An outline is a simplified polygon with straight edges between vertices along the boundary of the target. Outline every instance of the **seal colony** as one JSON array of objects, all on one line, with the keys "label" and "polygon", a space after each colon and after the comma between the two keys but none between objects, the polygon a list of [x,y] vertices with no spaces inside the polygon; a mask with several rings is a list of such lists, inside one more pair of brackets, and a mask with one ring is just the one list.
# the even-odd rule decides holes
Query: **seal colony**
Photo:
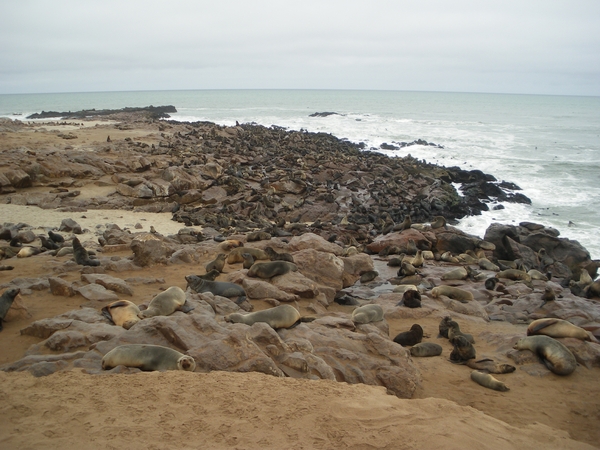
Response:
[{"label": "seal colony", "polygon": [[[261,257],[256,259],[272,259],[278,255],[266,250],[266,248],[284,249],[292,260],[298,259],[295,265],[299,273],[293,277],[307,277],[308,270],[302,258],[302,247],[293,241],[308,232],[319,235],[325,242],[312,247],[320,249],[316,251],[332,255],[325,245],[329,243],[336,246],[335,258],[356,258],[355,260],[342,260],[348,264],[340,282],[346,288],[353,288],[344,293],[339,287],[320,290],[318,299],[296,295],[295,300],[286,299],[285,301],[297,301],[297,305],[308,309],[320,318],[315,324],[299,325],[296,321],[291,326],[298,326],[291,331],[288,326],[278,326],[282,323],[288,325],[290,322],[273,322],[278,333],[261,334],[260,339],[267,337],[272,346],[265,355],[264,362],[271,359],[280,366],[285,357],[289,365],[283,373],[298,377],[319,376],[316,369],[310,365],[310,372],[304,372],[306,367],[298,360],[294,360],[287,348],[305,356],[311,352],[317,355],[320,350],[315,347],[309,351],[312,338],[294,339],[294,333],[310,335],[317,327],[329,327],[332,334],[335,330],[350,331],[358,343],[367,335],[369,340],[375,336],[379,339],[370,343],[378,346],[378,342],[391,346],[398,355],[405,355],[405,360],[412,364],[420,357],[435,357],[443,354],[440,364],[448,358],[449,353],[451,361],[476,369],[481,373],[510,373],[510,370],[502,367],[509,366],[496,361],[486,362],[486,353],[476,350],[475,337],[480,345],[485,345],[487,339],[475,334],[482,329],[472,329],[473,320],[481,321],[481,315],[469,318],[467,322],[464,311],[486,312],[492,320],[500,320],[491,307],[512,306],[519,294],[515,293],[527,288],[533,290],[532,297],[537,317],[548,315],[553,305],[541,306],[541,292],[544,290],[543,282],[556,290],[556,299],[550,301],[561,303],[561,288],[556,274],[543,277],[531,270],[531,262],[521,261],[514,265],[522,269],[509,268],[520,273],[510,272],[506,265],[510,255],[501,258],[493,254],[495,246],[501,247],[502,240],[496,240],[496,244],[461,236],[472,249],[460,249],[460,251],[442,251],[442,245],[450,245],[443,241],[445,232],[459,233],[451,227],[452,220],[427,219],[431,221],[429,225],[418,218],[425,215],[427,208],[419,207],[414,212],[408,206],[394,211],[395,199],[390,199],[387,207],[390,212],[385,216],[385,202],[389,195],[387,192],[367,201],[361,201],[365,195],[359,181],[354,181],[343,173],[337,179],[335,172],[319,185],[318,172],[306,169],[311,163],[301,161],[310,160],[311,154],[295,155],[302,159],[294,172],[279,172],[277,167],[264,167],[264,173],[255,168],[262,167],[256,155],[250,155],[248,161],[242,156],[238,158],[227,147],[229,144],[223,129],[218,128],[213,135],[204,135],[213,147],[203,147],[205,153],[185,153],[180,157],[191,170],[206,170],[207,178],[214,181],[213,186],[227,192],[227,200],[224,205],[217,200],[218,208],[210,204],[179,203],[183,195],[193,195],[179,191],[175,214],[184,223],[194,225],[202,221],[203,231],[182,229],[181,234],[161,237],[176,250],[178,243],[198,250],[186,262],[189,272],[206,269],[206,275],[187,275],[187,292],[176,286],[182,279],[167,284],[173,286],[155,297],[159,297],[171,289],[164,302],[153,305],[154,296],[148,309],[136,313],[136,308],[140,309],[134,302],[120,300],[102,308],[105,317],[117,326],[132,330],[122,339],[141,334],[144,330],[153,330],[154,336],[149,332],[149,340],[156,339],[187,351],[189,342],[185,333],[197,333],[198,331],[192,327],[179,330],[180,324],[198,323],[198,314],[186,317],[178,312],[172,319],[167,316],[141,323],[143,312],[161,312],[164,305],[165,313],[180,311],[182,298],[194,302],[204,301],[202,308],[208,311],[211,308],[215,318],[214,328],[208,327],[200,331],[207,342],[213,338],[206,331],[225,336],[225,342],[232,346],[240,336],[235,334],[244,329],[246,340],[262,350],[261,343],[252,340],[256,329],[265,332],[266,327],[255,327],[253,331],[236,324],[255,323],[252,314],[280,317],[273,312],[262,313],[271,309],[246,314],[238,311],[232,302],[218,297],[244,299],[244,309],[252,311],[252,308],[276,305],[280,302],[270,297],[263,297],[260,302],[245,301],[245,290],[251,282],[265,285],[272,281],[267,275],[262,280],[251,280],[243,277],[247,274],[240,268],[245,263],[248,271],[255,262],[253,254]],[[431,330],[422,329],[431,326],[431,305],[435,305],[435,315],[456,312],[453,318],[449,317],[440,324],[440,335],[444,329],[448,341],[438,338],[449,352],[445,352],[442,346],[432,342],[417,343],[411,349],[403,349],[390,338],[416,321],[428,324],[420,326],[423,337],[427,337]],[[89,239],[81,239],[90,250],[87,254],[89,261],[97,261],[98,267],[79,267],[83,274],[98,270],[114,270],[107,267],[111,264],[110,248],[117,245],[109,232],[98,238],[103,249],[99,249],[95,259]],[[377,266],[377,272],[369,267],[356,268],[355,272],[349,272],[360,256],[371,255],[370,258],[383,264],[390,259],[387,255],[398,255],[402,272],[397,277],[384,276]],[[189,136],[176,136],[172,142],[157,147],[145,155],[149,157],[163,153],[168,158],[169,152],[177,153],[180,138],[183,143],[187,137],[192,140],[201,133],[191,127]],[[421,185],[418,176],[420,164],[410,176],[403,173],[397,165],[394,169],[394,177],[386,176],[394,190],[400,180],[408,186],[414,183],[425,190],[429,185]],[[381,229],[389,233],[403,233],[411,238],[399,243],[376,249]],[[411,284],[400,284],[392,302],[381,295],[381,299],[369,296],[386,283],[394,284],[409,282]],[[573,289],[594,293],[593,284],[588,284],[596,275],[588,278],[575,272]],[[357,173],[351,175],[362,181],[361,173],[369,173],[370,166],[385,161],[376,159],[359,167]],[[454,309],[439,309],[448,302],[443,297],[453,298],[446,293],[452,293],[452,289],[460,289],[457,302],[451,302]],[[350,191],[348,200],[353,207],[348,211],[342,210],[344,202],[338,199],[342,192]],[[220,168],[213,161],[225,155],[233,162]],[[476,374],[475,377],[483,380],[482,386],[494,389],[495,381]],[[443,276],[450,264],[464,266],[452,275]],[[369,275],[363,280],[371,285],[363,287],[368,295],[361,296],[360,275]],[[304,193],[294,203],[288,190],[295,189]],[[328,207],[327,210],[318,210],[319,201],[315,201],[318,192]],[[546,329],[551,330],[554,323],[542,327],[538,323],[530,327],[536,332]],[[330,165],[335,156],[325,154],[320,164]],[[102,342],[96,348],[103,353],[111,347]],[[253,181],[253,190],[243,185],[247,180],[263,180]],[[197,349],[188,353],[197,358],[202,353]],[[259,248],[268,244],[264,251],[246,244],[251,241]],[[85,252],[79,251],[79,256],[75,254],[75,244],[71,249],[76,260]],[[293,267],[260,262],[268,265],[262,267]],[[495,280],[485,285],[489,292],[483,293],[484,280]],[[249,236],[254,227],[265,230]],[[470,374],[459,367],[452,370],[463,370],[465,381]],[[155,222],[156,232],[152,235],[160,237],[159,227]],[[244,133],[244,126],[233,130],[237,133]],[[334,369],[342,373],[343,363]],[[410,233],[423,232],[423,238]],[[343,307],[345,305],[359,306],[353,313],[351,306]],[[277,338],[285,343],[280,349]],[[364,305],[365,301],[377,301],[370,305]],[[544,264],[551,268],[552,263],[545,260]],[[421,317],[427,317],[429,322],[421,322]],[[252,258],[252,264],[248,264],[250,258],[244,258],[247,254]],[[406,254],[416,255],[409,261]],[[212,259],[213,264],[207,266],[205,262]],[[230,264],[222,275],[219,271]],[[39,254],[48,254],[51,250],[47,249]],[[385,377],[377,380],[385,385]],[[300,314],[298,307],[292,317]],[[317,220],[307,220],[318,214]],[[377,273],[379,277],[366,281]],[[407,306],[417,309],[407,312]],[[152,208],[161,203],[153,201]],[[369,356],[361,354],[356,360]],[[129,361],[136,359],[126,354]],[[474,336],[460,330],[463,329],[474,334]],[[472,287],[480,282],[479,289]],[[229,255],[224,259],[219,253]],[[240,251],[241,260],[235,254]],[[335,313],[329,317],[331,308]],[[137,303],[139,297],[132,298]],[[365,192],[375,193],[374,189]],[[229,281],[216,281],[217,278]],[[196,292],[209,295],[196,295]],[[549,358],[554,360],[553,352]],[[230,260],[231,252],[235,257]],[[397,302],[402,295],[403,301]],[[501,267],[504,273],[498,273]],[[301,140],[301,133],[296,135]],[[168,365],[174,367],[172,361]],[[212,278],[203,280],[201,277]]]}]

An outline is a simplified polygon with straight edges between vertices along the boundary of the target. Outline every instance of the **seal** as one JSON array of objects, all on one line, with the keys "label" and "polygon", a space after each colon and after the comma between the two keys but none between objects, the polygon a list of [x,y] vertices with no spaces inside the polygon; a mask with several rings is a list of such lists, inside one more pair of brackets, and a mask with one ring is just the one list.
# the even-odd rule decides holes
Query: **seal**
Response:
[{"label": "seal", "polygon": [[412,346],[417,344],[421,342],[423,337],[423,331],[422,327],[418,324],[413,324],[409,331],[402,332],[395,336],[393,341],[402,346]]},{"label": "seal", "polygon": [[531,278],[533,280],[548,281],[548,279],[546,275],[535,269],[530,269],[527,273]]},{"label": "seal", "polygon": [[499,364],[488,358],[476,361],[473,359],[467,361],[466,365],[470,368],[485,372],[498,374],[511,373],[515,371],[517,367],[507,364]]},{"label": "seal", "polygon": [[397,276],[401,277],[402,276],[410,276],[415,275],[418,273],[416,268],[410,262],[402,260],[401,264],[401,268],[397,271]]},{"label": "seal", "polygon": [[458,335],[453,337],[450,341],[454,347],[450,355],[450,361],[455,364],[464,364],[470,359],[476,358],[476,352],[473,346],[463,335]]},{"label": "seal", "polygon": [[206,273],[208,273],[212,271],[212,270],[216,270],[220,273],[221,273],[223,269],[225,264],[225,260],[227,256],[225,253],[219,253],[213,261],[211,261],[205,265]]},{"label": "seal", "polygon": [[246,247],[237,247],[230,252],[226,262],[229,264],[234,264],[239,262],[243,262],[242,254],[247,253],[251,254],[255,260],[268,260],[269,258],[266,252],[262,250],[256,248]]},{"label": "seal", "polygon": [[487,278],[484,284],[486,289],[489,290],[493,291],[495,289],[496,285],[499,281],[498,278],[494,277]]},{"label": "seal", "polygon": [[415,239],[408,239],[406,250],[406,253],[410,255],[416,255],[418,249],[414,240]]},{"label": "seal", "polygon": [[42,252],[42,249],[35,247],[28,246],[24,246],[19,251],[16,256],[19,258],[24,258],[36,255]]},{"label": "seal", "polygon": [[213,294],[229,298],[236,297],[244,297],[245,299],[246,294],[242,286],[234,283],[204,280],[195,275],[187,275],[185,278],[188,283],[186,289],[190,288],[196,292],[199,293],[209,292]]},{"label": "seal", "polygon": [[273,261],[285,261],[293,263],[295,261],[294,260],[291,254],[287,253],[284,252],[280,253],[276,251],[271,247],[267,246],[264,250],[267,254],[270,260]]},{"label": "seal", "polygon": [[48,230],[48,235],[51,240],[56,243],[64,243],[65,240],[63,236],[58,233],[56,233],[51,230],[49,232]]},{"label": "seal", "polygon": [[439,335],[443,337],[448,338],[448,333],[450,326],[450,322],[452,322],[452,318],[449,316],[445,316],[441,321],[439,325]]},{"label": "seal", "polygon": [[586,341],[592,341],[587,331],[565,320],[554,318],[540,318],[530,323],[527,329],[527,336],[538,335],[545,335],[554,338],[561,338],[570,337]]},{"label": "seal", "polygon": [[77,237],[74,237],[72,243],[74,258],[76,263],[80,265],[89,266],[99,266],[101,261],[94,259],[90,259],[88,251],[84,248]]},{"label": "seal", "polygon": [[586,296],[586,298],[590,299],[596,297],[600,297],[600,280],[597,280],[592,283],[584,288],[584,293]]},{"label": "seal", "polygon": [[536,335],[519,339],[513,348],[519,350],[530,350],[538,355],[549,370],[558,375],[566,376],[572,373],[576,367],[576,362],[575,358],[568,348],[558,341],[548,336],[542,335]]},{"label": "seal", "polygon": [[531,281],[531,276],[527,274],[527,272],[517,269],[507,269],[497,273],[496,276],[498,278],[505,278],[516,281],[527,281],[527,282]]},{"label": "seal", "polygon": [[486,258],[481,258],[478,260],[478,264],[481,269],[497,272],[501,269],[496,265]]},{"label": "seal", "polygon": [[477,370],[472,371],[470,376],[472,380],[484,387],[498,391],[505,392],[510,389],[502,382],[498,380],[488,373],[481,372]]},{"label": "seal", "polygon": [[244,246],[242,242],[238,240],[224,240],[219,243],[218,248],[224,252],[228,252],[232,251],[232,249]]},{"label": "seal", "polygon": [[462,303],[466,303],[473,300],[474,298],[472,293],[468,291],[458,288],[450,286],[445,285],[441,285],[432,289],[431,293],[433,297],[439,297],[442,295],[446,296],[454,300],[460,301]]},{"label": "seal", "polygon": [[417,308],[421,307],[421,297],[420,293],[416,290],[409,289],[404,292],[402,302],[403,305],[409,308]]},{"label": "seal", "polygon": [[377,304],[368,304],[359,307],[355,309],[352,313],[351,319],[354,323],[361,324],[366,324],[372,322],[377,322],[383,320],[384,313],[382,307]]},{"label": "seal", "polygon": [[302,318],[298,310],[290,305],[281,305],[268,309],[246,314],[234,313],[228,315],[224,317],[226,322],[235,323],[243,323],[250,326],[257,322],[262,322],[266,323],[275,329],[282,328],[290,328],[303,321],[311,321],[315,318]]},{"label": "seal", "polygon": [[430,225],[432,229],[436,229],[447,226],[446,225],[446,219],[442,216],[436,216],[435,215],[434,220]]},{"label": "seal", "polygon": [[443,280],[464,280],[468,277],[468,273],[466,269],[464,267],[461,267],[454,269],[444,273],[441,278]]},{"label": "seal", "polygon": [[252,232],[248,234],[247,234],[246,238],[247,242],[251,242],[263,240],[270,240],[272,236],[268,233],[263,231],[255,231],[257,232]]},{"label": "seal", "polygon": [[197,275],[199,278],[210,281],[214,281],[220,274],[220,272],[218,270],[214,269],[202,275]]},{"label": "seal", "polygon": [[178,310],[183,310],[183,307],[186,301],[186,295],[184,291],[177,286],[171,286],[166,290],[158,294],[151,300],[147,309],[140,312],[138,316],[142,319],[158,316],[167,316]]},{"label": "seal", "polygon": [[441,355],[442,351],[442,346],[438,344],[429,342],[421,342],[411,347],[410,352],[412,356],[417,357],[424,357],[437,356]]},{"label": "seal", "polygon": [[463,336],[466,340],[472,344],[476,343],[475,342],[473,336],[462,332],[457,322],[451,320],[447,322],[448,328],[448,337],[451,342],[452,338],[456,336]]},{"label": "seal", "polygon": [[127,300],[119,300],[109,304],[102,308],[101,314],[118,326],[121,326],[126,329],[130,329],[133,325],[141,320],[139,316],[141,312],[137,305]]},{"label": "seal", "polygon": [[0,332],[3,328],[3,322],[5,317],[13,302],[16,297],[20,292],[20,288],[10,288],[5,291],[0,297]]},{"label": "seal", "polygon": [[244,258],[243,261],[243,268],[246,269],[250,269],[254,263],[254,258],[251,254],[247,253],[243,253],[242,256]]},{"label": "seal", "polygon": [[138,368],[144,371],[154,371],[175,370],[194,371],[196,367],[196,362],[191,356],[185,355],[171,348],[156,345],[138,344],[128,344],[116,347],[103,356],[102,361],[102,369],[108,370],[121,365],[128,367]]},{"label": "seal", "polygon": [[364,284],[374,280],[379,274],[379,272],[375,270],[371,270],[363,272],[360,275],[360,280],[361,284]]},{"label": "seal", "polygon": [[269,262],[258,262],[254,263],[248,271],[246,276],[252,277],[267,278],[271,278],[278,275],[282,275],[287,273],[291,271],[298,271],[296,264],[285,261],[271,261]]}]

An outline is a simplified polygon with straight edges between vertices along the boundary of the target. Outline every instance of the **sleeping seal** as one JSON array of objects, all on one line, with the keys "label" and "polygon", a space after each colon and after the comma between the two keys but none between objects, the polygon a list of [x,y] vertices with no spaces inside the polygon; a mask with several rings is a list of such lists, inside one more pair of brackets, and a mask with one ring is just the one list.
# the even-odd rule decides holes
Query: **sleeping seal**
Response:
[{"label": "sleeping seal", "polygon": [[185,278],[188,283],[186,289],[189,288],[199,293],[210,292],[215,295],[231,298],[235,297],[246,296],[246,294],[243,287],[234,283],[213,281],[204,280],[195,275],[187,275]]},{"label": "sleeping seal", "polygon": [[361,324],[366,324],[372,322],[377,322],[383,320],[384,313],[382,307],[377,304],[366,304],[368,305],[361,306],[355,309],[352,313],[351,319],[354,323]]},{"label": "sleeping seal", "polygon": [[557,338],[571,337],[586,341],[592,341],[587,331],[565,320],[554,318],[544,318],[535,320],[528,325],[527,332],[527,336],[536,335],[544,335]]},{"label": "sleeping seal", "polygon": [[121,326],[126,329],[130,329],[133,325],[141,320],[138,315],[142,314],[137,305],[127,300],[118,300],[102,308],[101,314],[118,326]]},{"label": "sleeping seal", "polygon": [[314,318],[302,318],[298,310],[290,305],[281,305],[264,310],[246,314],[234,313],[228,315],[224,317],[226,322],[235,323],[243,323],[250,326],[258,322],[262,322],[266,323],[275,329],[282,328],[290,328],[301,322],[305,321],[306,322],[314,320]]},{"label": "sleeping seal", "polygon": [[138,368],[144,371],[153,371],[174,370],[195,371],[196,365],[194,359],[190,356],[185,355],[171,348],[156,345],[138,344],[129,344],[116,347],[107,353],[102,359],[102,369],[108,370],[120,365]]},{"label": "sleeping seal", "polygon": [[142,319],[158,316],[167,316],[178,310],[183,310],[183,307],[186,301],[186,295],[184,291],[177,286],[172,286],[155,296],[150,302],[148,308],[140,313],[138,317]]}]

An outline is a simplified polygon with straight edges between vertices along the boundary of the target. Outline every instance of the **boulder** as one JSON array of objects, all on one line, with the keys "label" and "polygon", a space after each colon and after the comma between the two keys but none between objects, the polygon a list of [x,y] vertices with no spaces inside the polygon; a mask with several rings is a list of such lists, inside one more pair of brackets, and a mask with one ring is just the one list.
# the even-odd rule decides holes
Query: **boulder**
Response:
[{"label": "boulder", "polygon": [[164,264],[171,255],[175,252],[175,248],[158,235],[150,233],[142,233],[134,238],[131,243],[131,248],[134,254],[133,262],[138,266],[143,267],[160,263]]}]

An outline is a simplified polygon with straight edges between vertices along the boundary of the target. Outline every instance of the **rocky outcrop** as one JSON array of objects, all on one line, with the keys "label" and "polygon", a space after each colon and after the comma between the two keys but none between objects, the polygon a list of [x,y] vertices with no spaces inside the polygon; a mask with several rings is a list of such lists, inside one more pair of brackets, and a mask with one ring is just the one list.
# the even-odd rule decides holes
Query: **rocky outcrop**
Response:
[{"label": "rocky outcrop", "polygon": [[43,111],[40,113],[35,113],[27,116],[27,119],[46,119],[51,118],[74,119],[78,119],[116,115],[124,113],[128,114],[135,113],[139,114],[141,113],[152,119],[168,118],[171,116],[167,113],[176,113],[177,111],[175,107],[171,105],[166,106],[160,106],[156,107],[152,106],[138,108],[130,107],[114,110],[107,109],[105,110],[97,110],[95,109],[72,112]]}]

